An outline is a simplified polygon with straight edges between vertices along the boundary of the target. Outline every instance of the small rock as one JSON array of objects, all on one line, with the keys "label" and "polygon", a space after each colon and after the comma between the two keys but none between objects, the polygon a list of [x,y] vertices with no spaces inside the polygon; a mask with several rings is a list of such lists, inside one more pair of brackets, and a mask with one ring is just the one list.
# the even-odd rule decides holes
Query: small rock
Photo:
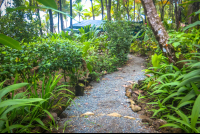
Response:
[{"label": "small rock", "polygon": [[135,118],[130,116],[124,116],[124,118],[132,119],[135,120]]},{"label": "small rock", "polygon": [[170,132],[171,130],[171,133],[184,133],[182,129],[178,128],[171,128]]},{"label": "small rock", "polygon": [[[153,126],[155,127],[155,130],[159,130],[160,129],[159,127],[165,124],[167,124],[167,122],[161,119],[159,119],[153,122]],[[163,129],[163,130],[168,128],[166,128],[166,127],[164,128],[160,128]]]},{"label": "small rock", "polygon": [[130,99],[130,101],[131,105],[135,105],[135,102],[134,101]]},{"label": "small rock", "polygon": [[142,119],[142,122],[148,122],[151,127],[153,120],[149,118],[145,118],[147,119]]},{"label": "small rock", "polygon": [[126,102],[129,103],[130,103],[130,99],[126,99]]},{"label": "small rock", "polygon": [[122,103],[121,103],[122,105],[124,104]]},{"label": "small rock", "polygon": [[95,114],[91,112],[87,112],[83,114],[80,116],[80,117],[88,115],[93,115]]},{"label": "small rock", "polygon": [[122,117],[120,114],[116,113],[111,113],[106,116],[109,116],[118,117]]},{"label": "small rock", "polygon": [[67,118],[67,114],[63,112],[60,116],[60,118]]},{"label": "small rock", "polygon": [[140,109],[142,108],[136,105],[130,105],[131,109],[135,112],[142,110]]}]

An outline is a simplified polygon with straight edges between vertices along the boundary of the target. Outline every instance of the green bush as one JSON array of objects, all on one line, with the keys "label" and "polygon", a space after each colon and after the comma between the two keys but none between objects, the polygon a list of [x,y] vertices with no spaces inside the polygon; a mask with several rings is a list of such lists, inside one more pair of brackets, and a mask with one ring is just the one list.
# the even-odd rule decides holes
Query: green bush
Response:
[{"label": "green bush", "polygon": [[133,39],[133,29],[131,27],[130,23],[125,21],[118,21],[114,22],[106,22],[104,25],[105,30],[109,40],[111,41],[108,44],[109,53],[113,56],[115,55],[119,60],[120,63],[125,63],[123,62],[127,61],[127,56],[129,52],[131,43]]},{"label": "green bush", "polygon": [[11,79],[11,77],[15,76],[16,73],[20,74],[21,78],[25,80],[25,77],[31,78],[33,72],[30,72],[31,69],[38,66],[39,71],[38,71],[37,75],[41,77],[45,74],[48,75],[49,73],[52,74],[60,69],[63,69],[68,75],[73,74],[77,71],[77,69],[82,63],[82,52],[81,47],[78,47],[78,43],[68,40],[55,39],[51,39],[47,38],[48,39],[42,39],[42,41],[32,42],[28,44],[26,43],[22,46],[22,50],[20,50],[12,49],[6,46],[2,46],[0,49],[1,53],[1,66],[0,64],[1,75],[0,79],[2,81],[8,78]]}]

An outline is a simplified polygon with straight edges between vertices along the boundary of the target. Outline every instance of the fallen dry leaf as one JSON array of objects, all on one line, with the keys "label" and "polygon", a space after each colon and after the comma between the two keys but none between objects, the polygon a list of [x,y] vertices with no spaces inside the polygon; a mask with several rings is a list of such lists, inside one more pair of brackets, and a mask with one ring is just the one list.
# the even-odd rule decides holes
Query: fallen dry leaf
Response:
[{"label": "fallen dry leaf", "polygon": [[85,105],[88,105],[88,103],[85,103]]},{"label": "fallen dry leaf", "polygon": [[132,84],[135,82],[132,81],[126,81]]},{"label": "fallen dry leaf", "polygon": [[115,77],[115,79],[123,79],[123,77]]},{"label": "fallen dry leaf", "polygon": [[102,78],[102,80],[110,80],[107,78]]},{"label": "fallen dry leaf", "polygon": [[145,66],[140,66],[143,67]]},{"label": "fallen dry leaf", "polygon": [[120,90],[115,90],[115,92],[118,92]]},{"label": "fallen dry leaf", "polygon": [[120,71],[123,69],[121,68],[116,68]]},{"label": "fallen dry leaf", "polygon": [[126,85],[121,85],[124,87],[129,87]]},{"label": "fallen dry leaf", "polygon": [[139,90],[132,91],[138,95],[141,93],[142,93],[144,92],[140,90]]},{"label": "fallen dry leaf", "polygon": [[144,74],[148,77],[152,77],[150,75],[146,74]]}]

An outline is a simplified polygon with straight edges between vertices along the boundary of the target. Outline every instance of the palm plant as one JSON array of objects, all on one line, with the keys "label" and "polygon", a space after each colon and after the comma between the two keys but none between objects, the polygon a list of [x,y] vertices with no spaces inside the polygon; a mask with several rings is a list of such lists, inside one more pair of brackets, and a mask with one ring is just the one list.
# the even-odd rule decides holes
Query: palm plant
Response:
[{"label": "palm plant", "polygon": [[80,23],[80,17],[81,17],[83,13],[87,12],[88,11],[82,8],[85,6],[80,3],[79,3],[75,5],[74,9],[77,14],[78,12],[79,20]]}]

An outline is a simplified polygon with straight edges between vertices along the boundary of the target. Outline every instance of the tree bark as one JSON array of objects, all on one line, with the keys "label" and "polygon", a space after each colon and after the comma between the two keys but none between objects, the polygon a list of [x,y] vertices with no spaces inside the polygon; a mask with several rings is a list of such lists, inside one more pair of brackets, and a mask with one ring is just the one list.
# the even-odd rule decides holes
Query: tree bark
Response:
[{"label": "tree bark", "polygon": [[192,20],[192,16],[189,17],[190,13],[191,15],[193,11],[193,5],[191,4],[188,6],[187,19],[188,24],[191,24]]},{"label": "tree bark", "polygon": [[71,15],[70,20],[70,28],[73,29],[72,22],[72,0],[70,0],[70,17]]},{"label": "tree bark", "polygon": [[93,16],[93,20],[95,20],[95,18],[94,13],[92,0],[89,1],[91,1],[92,11]]},{"label": "tree bark", "polygon": [[177,2],[179,1],[175,0],[175,19],[176,27],[176,31],[178,31],[179,27],[179,22],[178,13],[178,9]]},{"label": "tree bark", "polygon": [[135,21],[135,0],[134,1],[134,23]]},{"label": "tree bark", "polygon": [[[40,32],[41,37],[43,35],[41,25],[41,20],[39,11],[39,7],[37,10],[37,16],[39,20]],[[38,3],[36,1],[36,5],[38,8]]]},{"label": "tree bark", "polygon": [[[63,16],[60,12],[60,16],[61,26],[61,31],[65,30],[64,29],[63,24]],[[62,5],[61,0],[59,0],[60,10],[61,12],[62,10]]]},{"label": "tree bark", "polygon": [[[60,16],[59,18],[60,13],[58,13],[58,34],[59,32],[59,22]],[[58,9],[59,11],[59,6]],[[59,4],[58,3],[58,5],[59,5]]]},{"label": "tree bark", "polygon": [[50,32],[54,33],[53,32],[53,20],[52,11],[53,10],[49,9],[50,22]]},{"label": "tree bark", "polygon": [[175,63],[176,59],[175,55],[174,50],[171,44],[166,45],[168,41],[169,36],[162,23],[161,20],[158,15],[155,7],[152,0],[141,0],[144,10],[146,13],[149,24],[150,25],[153,32],[159,44],[160,49],[162,50],[164,54],[168,57],[170,62]]},{"label": "tree bark", "polygon": [[103,19],[103,15],[104,11],[103,0],[101,0],[101,4],[102,14],[102,21]]}]

